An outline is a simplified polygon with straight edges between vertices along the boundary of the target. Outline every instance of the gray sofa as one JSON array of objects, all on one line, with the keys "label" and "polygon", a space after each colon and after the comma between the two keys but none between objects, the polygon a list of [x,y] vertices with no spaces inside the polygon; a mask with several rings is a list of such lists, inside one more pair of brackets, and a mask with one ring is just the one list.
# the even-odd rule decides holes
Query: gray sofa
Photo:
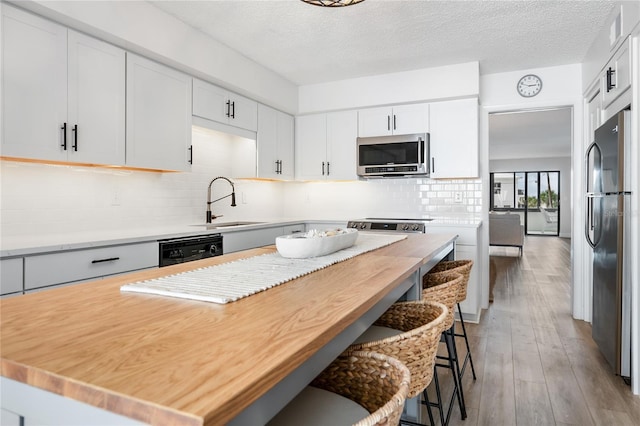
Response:
[{"label": "gray sofa", "polygon": [[513,246],[519,248],[519,253],[521,256],[524,242],[524,227],[520,222],[520,215],[509,213],[502,213],[490,212],[489,217],[489,246]]}]

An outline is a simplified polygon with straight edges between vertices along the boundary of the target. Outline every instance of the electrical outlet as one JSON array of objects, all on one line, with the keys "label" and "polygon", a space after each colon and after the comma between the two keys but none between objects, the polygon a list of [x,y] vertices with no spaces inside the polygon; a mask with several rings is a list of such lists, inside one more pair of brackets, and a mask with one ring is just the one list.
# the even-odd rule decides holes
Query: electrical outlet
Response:
[{"label": "electrical outlet", "polygon": [[119,188],[115,187],[113,192],[111,202],[111,206],[120,206],[121,204],[120,196],[120,192]]},{"label": "electrical outlet", "polygon": [[454,202],[457,203],[462,203],[462,192],[455,192],[454,195]]}]

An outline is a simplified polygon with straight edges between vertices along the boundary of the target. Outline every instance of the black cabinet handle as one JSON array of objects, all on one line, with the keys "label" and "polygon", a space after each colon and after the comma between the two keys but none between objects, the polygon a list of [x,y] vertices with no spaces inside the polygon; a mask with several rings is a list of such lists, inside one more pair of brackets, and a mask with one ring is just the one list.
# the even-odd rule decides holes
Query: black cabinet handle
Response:
[{"label": "black cabinet handle", "polygon": [[74,142],[72,146],[74,151],[76,151],[77,153],[78,147],[78,128],[77,124],[73,127],[72,131],[74,132]]},{"label": "black cabinet handle", "polygon": [[616,85],[613,81],[613,76],[617,72],[610,67],[609,68],[606,73],[607,93],[612,89],[616,87]]},{"label": "black cabinet handle", "polygon": [[65,122],[61,128],[62,131],[63,129],[63,142],[61,146],[62,146],[65,151],[67,150],[67,123]]},{"label": "black cabinet handle", "polygon": [[388,118],[387,122],[388,120],[387,124],[388,130],[391,130],[390,123],[390,117],[388,114],[387,118]]},{"label": "black cabinet handle", "polygon": [[396,116],[394,113],[393,118],[393,129],[396,130]]},{"label": "black cabinet handle", "polygon": [[188,149],[190,153],[190,158],[188,162],[190,163],[188,164],[193,164],[193,146],[191,145]]},{"label": "black cabinet handle", "polygon": [[330,174],[330,162],[327,162],[327,176],[331,175]]},{"label": "black cabinet handle", "polygon": [[235,119],[235,101],[231,103],[232,112],[231,113],[231,118]]},{"label": "black cabinet handle", "polygon": [[279,174],[279,160],[275,160],[275,173],[278,174]]},{"label": "black cabinet handle", "polygon": [[226,111],[226,116],[229,117],[230,117],[230,107],[231,101],[229,100],[227,100],[226,104],[225,104],[227,108]]},{"label": "black cabinet handle", "polygon": [[324,177],[325,173],[325,162],[322,162],[322,174]]},{"label": "black cabinet handle", "polygon": [[116,261],[120,259],[119,257],[111,257],[113,258],[108,258],[96,260],[94,260],[90,263],[94,264],[107,262]]},{"label": "black cabinet handle", "polygon": [[432,168],[431,172],[435,172],[435,160],[433,156],[431,160],[432,164]]}]

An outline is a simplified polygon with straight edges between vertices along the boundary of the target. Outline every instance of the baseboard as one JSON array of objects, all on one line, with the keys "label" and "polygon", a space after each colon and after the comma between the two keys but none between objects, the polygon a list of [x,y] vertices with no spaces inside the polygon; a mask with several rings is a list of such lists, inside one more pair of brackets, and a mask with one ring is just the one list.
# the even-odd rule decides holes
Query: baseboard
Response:
[{"label": "baseboard", "polygon": [[571,234],[569,233],[559,233],[559,237],[562,238],[571,238]]},{"label": "baseboard", "polygon": [[[473,323],[478,324],[480,320],[482,310],[481,310],[475,314],[471,313],[462,312],[464,313],[462,313],[465,323]],[[459,321],[460,319],[460,313],[456,311],[455,314],[455,319]]]}]

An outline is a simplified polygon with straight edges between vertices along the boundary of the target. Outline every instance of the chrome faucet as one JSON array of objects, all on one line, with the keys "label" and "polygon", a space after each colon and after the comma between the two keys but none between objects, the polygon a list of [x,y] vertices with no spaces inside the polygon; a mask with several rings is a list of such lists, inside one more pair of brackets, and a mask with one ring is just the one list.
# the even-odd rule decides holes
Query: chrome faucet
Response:
[{"label": "chrome faucet", "polygon": [[[206,223],[211,223],[212,219],[216,219],[217,217],[221,217],[222,215],[218,216],[212,215],[211,208],[211,204],[218,201],[231,196],[231,206],[234,207],[236,206],[235,195],[235,187],[233,182],[227,178],[222,176],[220,176],[215,178],[209,183],[208,188],[207,204],[206,219]],[[211,201],[211,194],[212,184],[219,179],[223,179],[227,181],[231,185],[232,189],[231,193],[215,200]]]}]

